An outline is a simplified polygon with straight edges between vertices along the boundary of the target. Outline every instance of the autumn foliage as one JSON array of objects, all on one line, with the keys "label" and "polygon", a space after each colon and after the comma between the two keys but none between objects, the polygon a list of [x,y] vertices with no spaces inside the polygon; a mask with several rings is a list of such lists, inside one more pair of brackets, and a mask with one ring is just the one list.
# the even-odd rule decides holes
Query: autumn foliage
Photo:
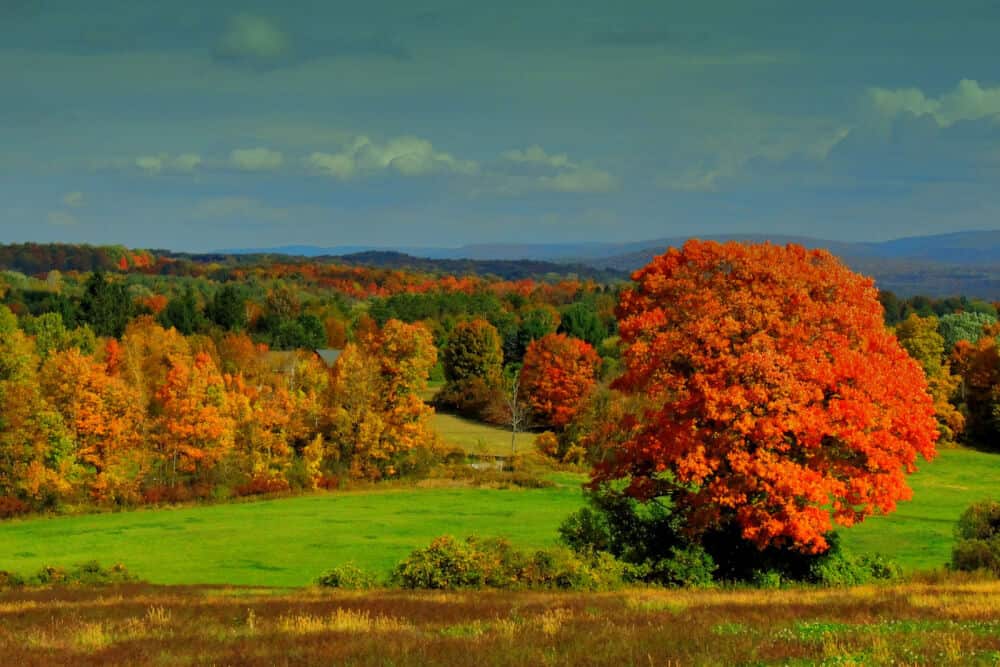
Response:
[{"label": "autumn foliage", "polygon": [[520,387],[531,408],[537,423],[563,429],[575,418],[582,405],[596,385],[600,359],[593,347],[584,341],[561,334],[549,334],[529,344],[524,357]]},{"label": "autumn foliage", "polygon": [[848,526],[875,512],[888,512],[910,495],[904,473],[913,471],[917,455],[932,458],[937,435],[934,407],[923,372],[885,328],[872,281],[853,273],[828,253],[799,247],[692,241],[659,257],[634,274],[635,287],[623,293],[618,312],[625,370],[614,386],[643,403],[617,423],[622,440],[611,460],[598,466],[594,483],[626,478],[629,493],[640,500],[669,495],[695,531],[737,526],[745,539],[763,546],[786,546],[809,554],[825,550],[832,520]]}]

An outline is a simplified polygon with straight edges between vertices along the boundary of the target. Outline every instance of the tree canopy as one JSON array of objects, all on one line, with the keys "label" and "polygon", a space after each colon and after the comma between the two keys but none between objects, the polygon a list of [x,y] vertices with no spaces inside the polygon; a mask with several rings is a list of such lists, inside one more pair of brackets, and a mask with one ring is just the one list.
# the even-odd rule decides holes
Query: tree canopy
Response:
[{"label": "tree canopy", "polygon": [[620,442],[595,472],[595,484],[626,478],[630,496],[645,500],[667,495],[693,531],[738,527],[743,537],[762,548],[778,544],[813,554],[825,550],[832,520],[847,526],[873,513],[893,511],[896,502],[910,496],[903,472],[913,472],[917,455],[934,457],[937,433],[933,403],[920,365],[909,357],[883,323],[883,313],[871,280],[853,273],[828,253],[787,246],[690,241],[681,249],[671,249],[634,274],[635,287],[623,293],[618,311],[624,370],[615,388],[641,399],[642,407],[624,416],[617,424]]}]

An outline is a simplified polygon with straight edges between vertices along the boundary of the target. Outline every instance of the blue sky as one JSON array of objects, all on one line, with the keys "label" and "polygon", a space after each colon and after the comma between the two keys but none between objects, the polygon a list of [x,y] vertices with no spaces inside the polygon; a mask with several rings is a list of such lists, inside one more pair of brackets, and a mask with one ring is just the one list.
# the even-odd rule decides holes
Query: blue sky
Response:
[{"label": "blue sky", "polygon": [[402,0],[265,2],[253,1],[0,0],[0,241],[81,241],[191,250],[288,244],[445,246],[485,242],[630,241],[668,236],[752,232],[866,240],[1000,226],[1000,4],[991,1],[769,2],[659,2]]}]

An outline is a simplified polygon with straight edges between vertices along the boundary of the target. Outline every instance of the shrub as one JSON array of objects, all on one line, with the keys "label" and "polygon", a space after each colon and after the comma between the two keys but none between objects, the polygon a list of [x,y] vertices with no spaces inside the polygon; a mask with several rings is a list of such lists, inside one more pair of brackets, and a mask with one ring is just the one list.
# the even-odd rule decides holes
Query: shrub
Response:
[{"label": "shrub", "polygon": [[461,542],[450,536],[436,538],[427,548],[415,550],[393,570],[391,581],[406,589],[461,589],[470,588],[603,590],[619,586],[623,579],[623,565],[607,553],[584,557],[564,547],[537,551],[530,555],[515,549],[504,539],[481,540],[472,536]]},{"label": "shrub", "polygon": [[316,481],[317,488],[328,490],[338,490],[341,486],[341,478],[336,475],[323,474]]},{"label": "shrub", "polygon": [[612,589],[622,584],[624,573],[624,565],[607,553],[598,553],[587,559],[567,548],[554,548],[547,550],[541,550],[534,553],[521,572],[516,573],[515,577],[520,587],[533,588],[597,591]]},{"label": "shrub", "polygon": [[625,580],[673,586],[706,586],[716,581],[749,583],[770,587],[789,582],[819,583],[829,585],[846,585],[899,577],[900,569],[896,564],[878,555],[855,557],[842,551],[836,533],[825,535],[829,548],[823,554],[804,554],[793,549],[773,546],[762,549],[744,538],[736,527],[707,531],[695,537],[683,530],[685,515],[673,507],[667,497],[644,505],[605,485],[589,494],[590,507],[585,507],[568,517],[559,528],[560,541],[578,553],[591,556],[604,551],[625,564]]},{"label": "shrub", "polygon": [[378,583],[376,576],[359,568],[352,563],[348,563],[335,567],[322,574],[317,580],[317,586],[353,590],[362,590],[374,588]]},{"label": "shrub", "polygon": [[955,528],[956,542],[952,552],[951,569],[962,571],[987,570],[1000,577],[1000,502],[988,500],[971,505],[961,516]]},{"label": "shrub", "polygon": [[16,573],[0,570],[0,591],[9,588],[22,587],[25,583],[25,579]]},{"label": "shrub", "polygon": [[8,496],[0,497],[0,519],[4,519],[11,518],[28,513],[31,509],[29,505],[16,498]]},{"label": "shrub", "polygon": [[136,580],[123,564],[116,564],[109,568],[104,568],[96,561],[89,561],[68,569],[52,566],[45,566],[26,581],[30,585],[73,584],[88,585],[102,585],[131,582]]},{"label": "shrub", "polygon": [[257,475],[248,482],[235,488],[236,496],[243,497],[257,495],[284,493],[290,491],[290,486],[287,480],[281,477],[265,475]]},{"label": "shrub", "polygon": [[710,586],[713,582],[713,575],[716,569],[716,565],[712,557],[701,546],[692,544],[681,547],[673,547],[670,551],[670,557],[656,562],[651,574],[653,579],[667,584],[679,586]]},{"label": "shrub", "polygon": [[894,562],[879,554],[854,556],[838,548],[831,548],[827,553],[815,560],[810,569],[809,582],[829,586],[847,586],[863,584],[878,580],[892,580],[901,576],[901,568]]}]

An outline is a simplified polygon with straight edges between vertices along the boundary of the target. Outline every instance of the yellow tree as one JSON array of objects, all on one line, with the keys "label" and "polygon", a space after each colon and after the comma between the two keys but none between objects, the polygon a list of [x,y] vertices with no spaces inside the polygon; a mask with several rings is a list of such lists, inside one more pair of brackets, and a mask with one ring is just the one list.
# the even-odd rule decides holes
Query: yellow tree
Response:
[{"label": "yellow tree", "polygon": [[339,445],[338,457],[355,477],[377,478],[399,474],[408,456],[434,445],[434,436],[428,420],[433,411],[421,399],[420,394],[426,387],[428,373],[437,360],[431,334],[423,327],[390,319],[382,330],[365,335],[358,343],[348,344],[333,369],[330,387],[332,409],[330,417],[332,440]]},{"label": "yellow tree", "polygon": [[939,442],[945,444],[954,442],[965,426],[965,418],[952,402],[962,379],[951,372],[950,365],[945,358],[945,339],[939,332],[939,323],[937,317],[922,317],[912,314],[896,327],[896,335],[900,344],[923,368],[927,379],[928,389],[934,401],[935,414],[940,434]]},{"label": "yellow tree", "polygon": [[43,506],[71,493],[75,471],[72,459],[72,443],[66,434],[60,416],[47,405],[38,388],[37,370],[39,362],[33,341],[17,328],[16,319],[5,306],[0,306],[0,497],[7,496],[27,500],[37,507]]},{"label": "yellow tree", "polygon": [[52,354],[42,367],[40,383],[47,400],[60,414],[75,443],[76,460],[96,473],[91,486],[92,495],[99,500],[107,500],[117,496],[131,497],[136,492],[138,469],[126,474],[125,469],[142,441],[140,429],[145,417],[138,390],[125,382],[120,376],[108,372],[109,367],[73,348]]}]

